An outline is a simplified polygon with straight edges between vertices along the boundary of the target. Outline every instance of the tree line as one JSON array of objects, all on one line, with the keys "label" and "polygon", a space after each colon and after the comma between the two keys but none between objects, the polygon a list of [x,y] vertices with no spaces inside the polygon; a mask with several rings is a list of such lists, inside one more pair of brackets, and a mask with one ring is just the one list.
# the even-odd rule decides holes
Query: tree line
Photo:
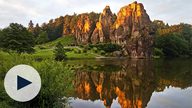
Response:
[{"label": "tree line", "polygon": [[159,20],[154,20],[153,23],[155,27],[156,31],[156,38],[155,49],[155,53],[156,55],[165,56],[171,56],[188,55],[192,55],[192,25],[183,23],[181,23],[177,25],[173,25],[169,26],[169,25],[164,23],[163,21]]},{"label": "tree line", "polygon": [[[25,27],[20,24],[14,23],[12,23],[7,27],[1,30],[0,31],[0,47],[7,51],[10,49],[12,50],[16,50],[16,48],[19,53],[26,52],[31,53],[35,51],[31,48],[35,46],[35,44],[43,44],[48,41],[52,41],[58,38],[63,36],[66,31],[70,34],[71,34],[73,29],[77,24],[78,20],[81,18],[81,14],[78,14],[78,16],[75,12],[73,15],[69,15],[61,16],[58,18],[52,19],[47,23],[43,23],[40,27],[38,23],[34,26],[32,19],[29,23],[28,28]],[[152,22],[154,26],[156,31],[156,39],[155,50],[154,55],[163,56],[171,56],[188,55],[192,55],[192,25],[183,23],[181,23],[177,25],[173,25],[169,26],[169,23],[165,24],[162,20],[156,20]],[[86,13],[89,17],[93,30],[96,26],[96,24],[99,20],[100,13],[90,12],[92,13]],[[113,22],[115,22],[117,17],[116,14],[113,14]]]}]

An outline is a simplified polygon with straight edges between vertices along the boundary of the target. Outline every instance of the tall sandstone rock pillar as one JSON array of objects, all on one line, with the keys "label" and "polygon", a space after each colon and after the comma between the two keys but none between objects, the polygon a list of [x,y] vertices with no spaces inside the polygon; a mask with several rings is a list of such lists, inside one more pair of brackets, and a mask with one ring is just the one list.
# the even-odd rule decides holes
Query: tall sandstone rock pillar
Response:
[{"label": "tall sandstone rock pillar", "polygon": [[110,35],[110,28],[113,24],[112,17],[112,13],[109,6],[106,6],[104,10],[103,9],[103,14],[100,15],[99,22],[96,23],[96,27],[91,37],[91,42],[94,43],[98,42],[99,41],[101,43],[111,42],[110,37],[109,39]]},{"label": "tall sandstone rock pillar", "polygon": [[143,4],[139,3],[137,3],[136,1],[126,6],[122,7],[118,13],[117,18],[117,19],[113,27],[111,27],[110,32],[110,39],[112,43],[117,43],[122,45],[124,53],[124,55],[130,56],[132,58],[152,58],[154,50],[155,38],[155,32],[154,27],[149,17],[144,8]]},{"label": "tall sandstone rock pillar", "polygon": [[89,43],[90,41],[91,36],[93,32],[93,29],[90,22],[89,18],[87,14],[83,14],[82,13],[81,18],[82,19],[78,20],[77,25],[78,26],[74,27],[76,31],[76,39],[77,43],[79,43],[84,44],[84,45]]}]

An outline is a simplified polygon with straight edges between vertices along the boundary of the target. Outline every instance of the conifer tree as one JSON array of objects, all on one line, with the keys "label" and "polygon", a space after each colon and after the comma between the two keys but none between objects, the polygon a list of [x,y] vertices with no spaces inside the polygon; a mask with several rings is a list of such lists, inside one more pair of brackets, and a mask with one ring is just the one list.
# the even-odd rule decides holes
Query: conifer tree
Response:
[{"label": "conifer tree", "polygon": [[61,61],[65,59],[67,55],[65,54],[66,52],[63,46],[59,41],[58,44],[57,43],[54,53],[55,53],[54,56],[55,54],[55,59],[59,61]]}]

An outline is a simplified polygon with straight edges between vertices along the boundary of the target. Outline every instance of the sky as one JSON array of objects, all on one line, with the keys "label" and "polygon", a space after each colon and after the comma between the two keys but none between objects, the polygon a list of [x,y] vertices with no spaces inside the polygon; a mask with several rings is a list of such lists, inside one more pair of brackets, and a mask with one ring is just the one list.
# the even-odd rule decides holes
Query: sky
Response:
[{"label": "sky", "polygon": [[[109,5],[112,12],[117,14],[121,7],[132,3],[135,0],[0,0],[0,28],[4,28],[8,26],[9,26],[10,23],[18,23],[23,25],[27,27],[30,20],[32,20],[34,24],[39,23],[40,26],[44,22],[48,23],[50,19],[54,19],[59,17],[60,15],[65,16],[66,14],[71,15],[75,13],[79,14],[93,11],[98,13],[100,12],[102,13],[105,6]],[[139,0],[136,2],[141,3],[143,3],[144,7],[146,11],[150,17],[151,21],[158,20],[162,20],[166,23],[169,23],[169,25],[178,24],[182,22],[192,24],[192,19],[191,21],[192,16],[191,12],[192,8],[191,3],[192,5],[192,0]]]}]

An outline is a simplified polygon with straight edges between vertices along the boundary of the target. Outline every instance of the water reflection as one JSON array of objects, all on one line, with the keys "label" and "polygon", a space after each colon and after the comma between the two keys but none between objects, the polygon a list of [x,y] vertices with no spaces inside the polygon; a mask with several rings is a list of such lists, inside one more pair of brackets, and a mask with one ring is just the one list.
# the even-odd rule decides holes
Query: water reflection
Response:
[{"label": "water reflection", "polygon": [[79,84],[76,85],[77,90],[73,94],[73,98],[78,98],[84,100],[99,101],[97,100],[103,101],[104,106],[107,108],[111,107],[114,100],[117,99],[119,104],[122,108],[145,108],[150,100],[151,96],[154,91],[159,92],[164,92],[165,88],[169,88],[170,86],[174,87],[178,87],[182,89],[185,89],[192,86],[192,79],[191,60],[184,59],[180,59],[166,60],[160,59],[158,60],[135,60],[113,61],[88,61],[84,62],[82,61],[74,62],[80,66],[76,70],[76,78],[75,82]]},{"label": "water reflection", "polygon": [[[94,101],[99,99],[103,101],[106,108],[110,107],[114,98],[115,100],[118,96],[118,101],[122,108],[134,107],[137,108],[142,108],[146,107],[147,104],[151,97],[152,93],[155,89],[155,84],[156,76],[154,70],[154,66],[152,61],[144,60],[130,60],[132,61],[127,61],[127,63],[120,65],[112,65],[96,66],[98,65],[88,66],[86,65],[84,66],[76,72],[76,82],[80,82],[77,86],[77,90],[74,94],[73,97],[77,98],[77,97],[84,100],[89,100]],[[104,71],[107,70],[107,72],[102,72],[103,71]],[[98,72],[99,69],[101,72]]]}]

